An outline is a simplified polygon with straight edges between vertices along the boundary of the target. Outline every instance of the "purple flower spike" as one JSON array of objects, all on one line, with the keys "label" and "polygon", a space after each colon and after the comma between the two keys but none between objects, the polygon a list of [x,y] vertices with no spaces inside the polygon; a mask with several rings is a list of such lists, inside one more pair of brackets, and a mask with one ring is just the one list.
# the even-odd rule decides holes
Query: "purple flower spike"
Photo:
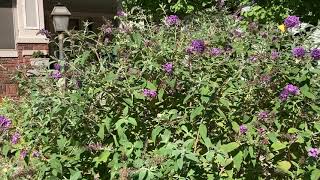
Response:
[{"label": "purple flower spike", "polygon": [[172,74],[173,68],[173,64],[171,63],[164,63],[166,64],[162,65],[163,69],[165,72],[170,74],[171,72]]},{"label": "purple flower spike", "polygon": [[218,56],[222,54],[222,49],[218,48],[212,48],[210,54],[213,56]]},{"label": "purple flower spike", "polygon": [[61,65],[59,63],[55,63],[54,65],[54,69],[60,71],[61,69]]},{"label": "purple flower spike", "polygon": [[300,91],[298,87],[291,84],[287,84],[289,85],[286,85],[280,94],[279,98],[280,98],[281,101],[286,101],[288,99],[289,95],[297,95],[301,92]]},{"label": "purple flower spike", "polygon": [[202,40],[194,40],[190,43],[192,44],[187,48],[187,52],[190,53],[203,53],[205,49],[205,42]]},{"label": "purple flower spike", "polygon": [[36,35],[40,35],[38,34],[45,36],[47,37],[45,38],[50,38],[51,37],[51,33],[47,30],[46,29],[42,29],[38,31]]},{"label": "purple flower spike", "polygon": [[284,21],[285,26],[289,28],[291,28],[296,27],[300,25],[300,18],[296,16],[288,16]]},{"label": "purple flower spike", "polygon": [[300,91],[298,87],[291,84],[288,84],[285,88],[285,89],[289,94],[294,95],[298,95]]},{"label": "purple flower spike", "polygon": [[11,125],[11,120],[10,120],[4,116],[0,116],[0,131],[2,129],[6,129],[10,127]]},{"label": "purple flower spike", "polygon": [[297,58],[301,58],[304,57],[305,53],[305,51],[303,47],[297,47],[293,48],[292,52],[293,56]]},{"label": "purple flower spike", "polygon": [[240,133],[242,134],[246,134],[247,130],[248,130],[246,126],[245,125],[241,125],[240,128]]},{"label": "purple flower spike", "polygon": [[308,155],[309,157],[318,158],[320,151],[319,153],[319,149],[315,148],[311,148],[310,150],[309,148]]},{"label": "purple flower spike", "polygon": [[311,56],[313,59],[314,60],[320,60],[320,49],[316,48],[311,51]]},{"label": "purple flower spike", "polygon": [[180,24],[180,20],[178,16],[176,15],[169,15],[171,16],[167,16],[165,19],[165,22],[167,26],[176,26]]},{"label": "purple flower spike", "polygon": [[62,77],[62,76],[61,72],[60,72],[56,70],[57,71],[55,71],[51,74],[52,78],[57,79],[63,78]]},{"label": "purple flower spike", "polygon": [[17,144],[20,140],[21,136],[19,132],[15,132],[12,137],[11,139],[11,143],[13,144]]},{"label": "purple flower spike", "polygon": [[271,55],[271,59],[274,60],[278,59],[280,55],[280,53],[278,51],[274,50],[272,50]]},{"label": "purple flower spike", "polygon": [[157,96],[157,92],[154,90],[145,89],[144,88],[143,93],[145,97],[154,98]]}]

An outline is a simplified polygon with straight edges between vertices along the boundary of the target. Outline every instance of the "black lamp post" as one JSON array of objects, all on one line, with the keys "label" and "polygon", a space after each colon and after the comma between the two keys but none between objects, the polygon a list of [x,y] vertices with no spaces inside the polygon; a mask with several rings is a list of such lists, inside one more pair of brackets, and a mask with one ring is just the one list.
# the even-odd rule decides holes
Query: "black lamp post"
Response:
[{"label": "black lamp post", "polygon": [[53,19],[54,30],[59,33],[59,59],[62,60],[63,60],[64,56],[63,47],[63,42],[64,36],[63,32],[68,30],[69,21],[71,14],[69,10],[64,6],[60,4],[58,4],[58,5],[54,7],[52,13],[51,11],[51,15]]}]

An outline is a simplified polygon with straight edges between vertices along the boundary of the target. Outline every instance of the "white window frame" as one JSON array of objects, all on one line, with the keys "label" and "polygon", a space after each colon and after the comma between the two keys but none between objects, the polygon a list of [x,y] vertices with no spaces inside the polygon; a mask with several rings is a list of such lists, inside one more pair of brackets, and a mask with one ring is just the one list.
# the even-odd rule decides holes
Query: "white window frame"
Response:
[{"label": "white window frame", "polygon": [[23,0],[23,5],[24,21],[24,28],[27,29],[34,30],[38,30],[40,25],[39,14],[39,5],[38,0],[32,0],[35,1],[36,19],[37,17],[36,22],[36,26],[32,27],[33,26],[27,26],[27,17],[26,4],[27,2],[25,1],[31,1],[29,0]]}]

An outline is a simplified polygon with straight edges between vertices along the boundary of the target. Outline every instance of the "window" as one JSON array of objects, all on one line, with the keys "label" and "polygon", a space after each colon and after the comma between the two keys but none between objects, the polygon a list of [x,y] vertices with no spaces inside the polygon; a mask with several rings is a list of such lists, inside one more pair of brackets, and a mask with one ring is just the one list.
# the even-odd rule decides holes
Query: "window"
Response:
[{"label": "window", "polygon": [[12,1],[13,0],[0,0],[0,25],[1,23],[0,32],[0,49],[15,49],[14,27]]}]

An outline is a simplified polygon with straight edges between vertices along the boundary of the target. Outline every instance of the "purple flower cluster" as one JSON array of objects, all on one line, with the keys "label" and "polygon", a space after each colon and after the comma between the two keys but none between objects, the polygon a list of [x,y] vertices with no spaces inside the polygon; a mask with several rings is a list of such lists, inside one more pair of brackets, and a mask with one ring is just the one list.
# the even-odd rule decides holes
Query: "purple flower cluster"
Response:
[{"label": "purple flower cluster", "polygon": [[55,63],[54,65],[54,69],[58,71],[62,70],[61,69],[61,65],[59,63]]},{"label": "purple flower cluster", "polygon": [[240,128],[240,134],[246,134],[247,130],[248,130],[246,126],[245,125],[241,125]]},{"label": "purple flower cluster", "polygon": [[187,49],[187,52],[191,54],[194,53],[203,53],[205,50],[205,42],[202,40],[193,40]]},{"label": "purple flower cluster", "polygon": [[9,128],[11,124],[11,120],[10,120],[4,116],[0,116],[0,130]]},{"label": "purple flower cluster", "polygon": [[292,53],[294,57],[299,58],[303,58],[305,54],[305,49],[302,47],[295,47],[294,49],[293,47]]},{"label": "purple flower cluster", "polygon": [[284,21],[285,26],[289,28],[298,27],[296,26],[300,25],[300,18],[296,16],[288,16]]},{"label": "purple flower cluster", "polygon": [[176,15],[169,15],[171,16],[167,16],[165,19],[165,21],[166,25],[171,26],[176,26],[180,24],[180,20],[178,16]]},{"label": "purple flower cluster", "polygon": [[157,96],[157,92],[155,90],[145,89],[143,91],[144,96],[152,98],[155,98]]},{"label": "purple flower cluster", "polygon": [[12,145],[13,144],[17,144],[20,140],[21,136],[19,132],[16,132],[12,135],[11,140]]},{"label": "purple flower cluster", "polygon": [[218,48],[212,48],[210,52],[211,55],[214,56],[218,56],[222,54],[222,49]]},{"label": "purple flower cluster", "polygon": [[51,37],[51,33],[47,30],[46,29],[42,29],[38,31],[36,35],[40,35],[38,34],[45,36],[47,37],[45,38],[50,38]]},{"label": "purple flower cluster", "polygon": [[272,50],[271,53],[271,59],[274,60],[278,59],[280,55],[280,53],[278,51],[274,50]]},{"label": "purple flower cluster", "polygon": [[279,97],[281,101],[284,101],[288,99],[289,95],[297,95],[301,92],[300,91],[298,87],[291,84],[287,84],[289,85],[286,85],[280,94],[280,97]]},{"label": "purple flower cluster", "polygon": [[263,111],[259,113],[259,119],[264,120],[268,119],[269,115],[269,112],[265,111]]},{"label": "purple flower cluster", "polygon": [[319,154],[320,153],[318,148],[311,148],[310,150],[309,148],[308,155],[309,157],[318,158]]},{"label": "purple flower cluster", "polygon": [[55,79],[59,79],[62,78],[62,75],[60,71],[54,70],[56,71],[52,72],[51,77]]},{"label": "purple flower cluster", "polygon": [[311,56],[313,59],[314,60],[320,60],[320,49],[316,48],[312,50],[311,51]]},{"label": "purple flower cluster", "polygon": [[173,69],[173,64],[169,62],[170,63],[164,63],[166,64],[162,65],[163,69],[166,73],[172,73]]}]

